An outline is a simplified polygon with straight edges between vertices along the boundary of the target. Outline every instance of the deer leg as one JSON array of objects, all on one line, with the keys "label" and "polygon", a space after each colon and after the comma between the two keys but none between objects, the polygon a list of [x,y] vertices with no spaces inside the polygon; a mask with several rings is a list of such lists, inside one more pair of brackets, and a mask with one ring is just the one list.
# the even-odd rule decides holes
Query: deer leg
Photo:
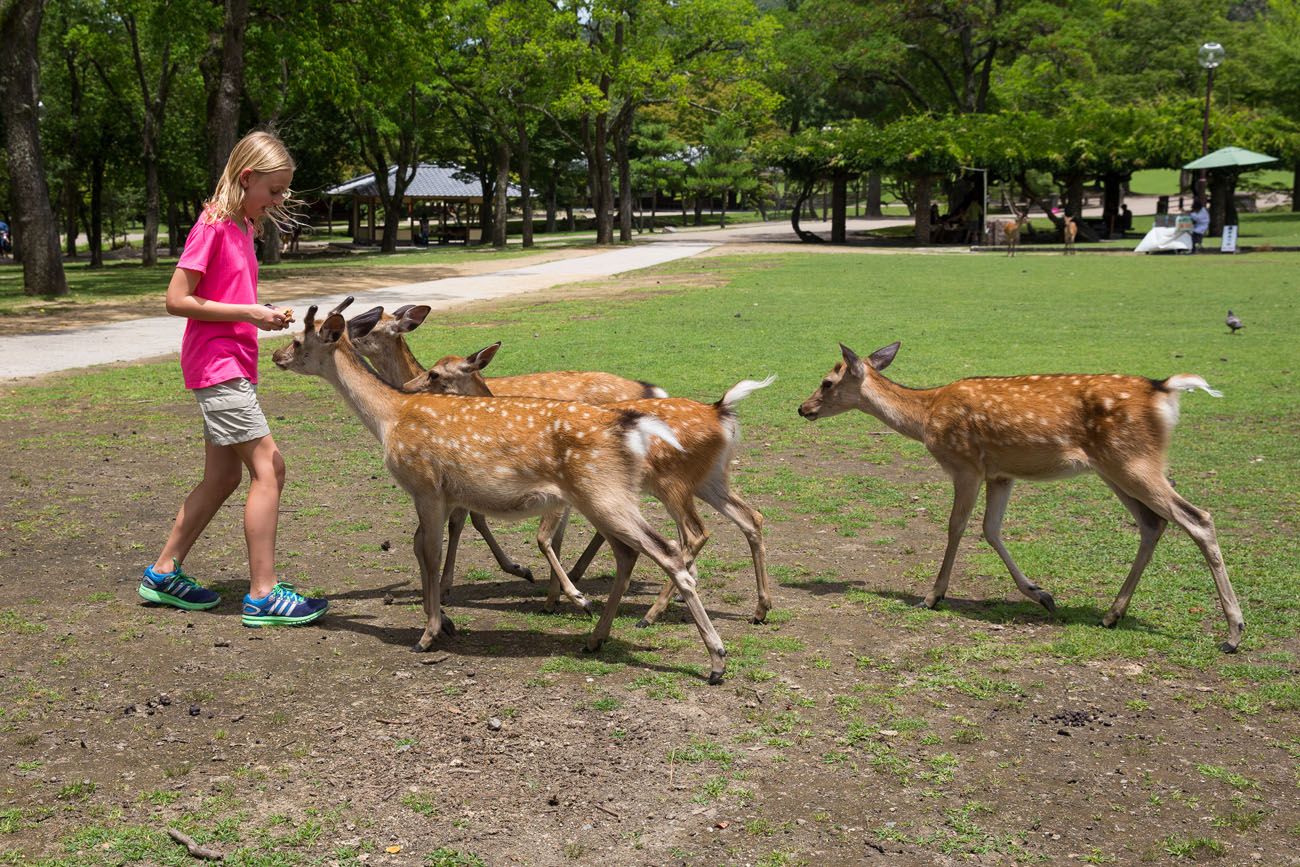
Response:
[{"label": "deer leg", "polygon": [[570,578],[574,581],[580,580],[604,542],[604,537],[597,533],[593,536],[588,545],[570,571]]},{"label": "deer leg", "polygon": [[426,618],[430,615],[430,603],[431,581],[429,577],[431,573],[431,569],[425,559],[424,548],[424,530],[422,522],[418,522],[413,538],[413,546],[420,573],[421,583],[422,605]]},{"label": "deer leg", "polygon": [[[674,503],[670,510],[674,515],[683,550],[683,558],[688,564],[688,570],[695,574],[694,559],[710,537],[687,493],[688,499],[683,503]],[[666,581],[651,607],[637,624],[637,628],[644,628],[654,624],[670,602],[677,589],[672,581]]]},{"label": "deer leg", "polygon": [[[562,548],[564,538],[571,512],[571,507],[566,504],[559,516],[558,520],[554,523],[553,530],[549,543],[557,558]],[[552,582],[558,581],[558,575],[566,570],[561,569],[557,572],[553,567],[552,572]]]},{"label": "deer leg", "polygon": [[609,543],[616,562],[616,572],[614,581],[600,618],[588,639],[585,652],[595,652],[600,650],[608,636],[617,613],[619,603],[629,584],[632,571],[638,558],[637,551],[625,544],[610,537]]},{"label": "deer leg", "polygon": [[949,520],[947,545],[942,563],[934,586],[918,607],[933,608],[945,597],[960,542],[963,536],[981,484],[980,478],[972,473],[954,474],[954,498]]},{"label": "deer leg", "polygon": [[569,511],[567,507],[563,509],[554,509],[545,513],[540,520],[536,538],[539,549],[546,558],[551,568],[552,578],[548,591],[546,611],[552,611],[558,595],[556,588],[562,588],[565,595],[587,614],[591,615],[591,604],[572,583],[560,562],[552,543],[556,530],[566,519]]},{"label": "deer leg", "polygon": [[515,562],[505,553],[495,538],[484,516],[477,513],[471,513],[470,517],[472,524],[489,548],[500,568],[505,572],[534,584],[535,580],[530,569]]},{"label": "deer leg", "polygon": [[1050,612],[1055,613],[1055,604],[1052,596],[1027,578],[1020,570],[1002,541],[1000,536],[1001,526],[1013,486],[1012,479],[992,479],[987,481],[986,496],[986,507],[983,524],[985,538],[998,554],[1008,569],[1020,591],[1028,598],[1040,604]]},{"label": "deer leg", "polygon": [[676,545],[655,532],[637,511],[633,516],[629,516],[624,534],[617,534],[602,527],[601,532],[610,542],[622,535],[626,543],[650,558],[671,577],[684,599],[709,654],[711,663],[711,671],[707,681],[713,686],[721,682],[725,671],[725,648],[704,607],[696,589],[697,581],[691,574]]},{"label": "deer leg", "polygon": [[1113,484],[1106,480],[1119,499],[1135,519],[1140,535],[1139,547],[1131,568],[1114,602],[1102,619],[1102,625],[1112,629],[1124,615],[1139,581],[1152,556],[1154,550],[1167,525],[1167,521],[1139,500],[1125,493]]},{"label": "deer leg", "polygon": [[468,512],[465,508],[456,508],[451,511],[447,524],[447,539],[440,581],[440,598],[443,605],[448,604],[454,580],[455,566],[459,543]]},{"label": "deer leg", "polygon": [[422,577],[427,619],[424,631],[412,650],[416,652],[425,652],[431,648],[440,633],[454,634],[454,623],[442,614],[440,593],[433,583],[442,559],[443,528],[446,517],[446,508],[440,501],[427,499],[416,503],[421,525],[415,536],[423,543],[416,555],[429,567]]},{"label": "deer leg", "polygon": [[1218,543],[1213,521],[1209,513],[1198,508],[1177,494],[1160,468],[1141,474],[1131,473],[1116,481],[1124,491],[1142,502],[1158,515],[1182,528],[1197,544],[1212,573],[1220,605],[1228,624],[1228,639],[1220,648],[1227,653],[1236,653],[1246,627],[1239,604],[1228,576]]},{"label": "deer leg", "polygon": [[710,485],[698,494],[722,515],[736,525],[745,536],[750,548],[756,577],[758,597],[754,614],[751,622],[755,624],[763,623],[772,606],[765,560],[765,546],[762,532],[763,516],[724,486],[721,491]]}]

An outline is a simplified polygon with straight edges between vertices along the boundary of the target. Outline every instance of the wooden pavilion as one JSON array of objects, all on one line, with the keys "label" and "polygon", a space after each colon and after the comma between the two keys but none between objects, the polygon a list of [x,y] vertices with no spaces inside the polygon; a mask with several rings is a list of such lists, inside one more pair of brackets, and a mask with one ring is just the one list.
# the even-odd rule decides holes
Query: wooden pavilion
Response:
[{"label": "wooden pavilion", "polygon": [[[461,167],[420,163],[402,198],[402,212],[396,215],[384,214],[384,219],[409,220],[409,232],[399,232],[399,243],[446,243],[453,241],[476,244],[481,238],[480,215],[484,200],[482,183]],[[325,190],[324,196],[351,198],[351,227],[354,244],[366,245],[379,243],[383,233],[383,222],[376,226],[376,213],[383,210],[374,173],[369,173]],[[387,176],[388,192],[392,193],[397,169],[390,166]],[[518,197],[521,191],[512,184],[507,191],[508,197]]]}]

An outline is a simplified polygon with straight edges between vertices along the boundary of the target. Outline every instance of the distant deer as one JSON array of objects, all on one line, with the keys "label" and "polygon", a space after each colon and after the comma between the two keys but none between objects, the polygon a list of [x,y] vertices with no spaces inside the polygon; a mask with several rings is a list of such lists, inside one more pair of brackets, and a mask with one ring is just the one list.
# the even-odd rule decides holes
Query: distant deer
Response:
[{"label": "distant deer", "polygon": [[1139,580],[1169,520],[1193,537],[1210,568],[1229,630],[1224,652],[1235,652],[1243,635],[1244,621],[1222,559],[1211,516],[1182,498],[1166,477],[1166,456],[1170,433],[1179,415],[1179,392],[1199,389],[1219,397],[1201,377],[1183,373],[1161,381],[1122,375],[1044,375],[963,379],[938,388],[912,389],[896,384],[881,373],[893,360],[901,344],[894,343],[874,352],[865,362],[841,343],[842,357],[798,411],[811,421],[856,408],[874,416],[895,430],[922,443],[953,480],[954,500],[949,519],[947,546],[937,579],[922,605],[932,608],[945,596],[958,548],[981,485],[988,484],[983,534],[1005,564],[1023,595],[1054,611],[1053,597],[1023,576],[1000,538],[1001,523],[1015,479],[1034,481],[1063,478],[1090,470],[1097,472],[1135,518],[1141,536],[1137,555],[1116,600],[1103,618],[1103,625],[1113,627],[1123,616]]},{"label": "distant deer", "polygon": [[1015,215],[1015,219],[1002,221],[1000,225],[1007,248],[1008,257],[1014,257],[1019,244],[1020,232],[1029,220],[1028,209],[1023,212],[1019,212],[1013,206],[1012,210]]},{"label": "distant deer", "polygon": [[1064,255],[1072,255],[1076,254],[1075,243],[1078,230],[1078,223],[1067,213],[1063,213],[1063,224],[1062,229],[1064,244]]},{"label": "distant deer", "polygon": [[[766,573],[762,515],[732,491],[729,481],[730,463],[740,435],[734,405],[754,391],[771,385],[774,375],[762,381],[745,380],[734,385],[717,403],[705,404],[683,398],[648,398],[607,403],[603,407],[645,413],[663,421],[673,432],[682,449],[672,449],[659,442],[651,445],[648,457],[648,469],[643,479],[644,488],[662,502],[676,523],[688,562],[693,561],[710,537],[693,503],[698,496],[741,529],[750,546],[759,596],[751,623],[763,623],[772,605]],[[535,378],[526,376],[486,379],[481,374],[501,346],[498,342],[465,358],[450,355],[404,385],[405,390],[449,394],[492,396],[500,383],[509,381],[509,387],[531,387],[533,397],[550,397],[545,374],[538,374],[531,385],[523,381]],[[655,622],[671,599],[672,585],[667,585],[638,625],[646,626]],[[577,582],[602,544],[597,534],[568,575]],[[553,581],[546,606],[552,607],[560,589]]]},{"label": "distant deer", "polygon": [[710,683],[720,683],[725,669],[724,648],[696,592],[696,581],[676,544],[657,533],[639,512],[639,492],[646,453],[653,439],[676,439],[663,422],[641,413],[562,401],[465,397],[403,393],[383,383],[355,351],[347,332],[362,336],[377,323],[382,311],[372,310],[346,323],[338,312],[331,313],[317,329],[315,305],[306,312],[303,335],[273,354],[279,368],[326,379],[383,446],[385,464],[392,476],[414,499],[420,522],[414,542],[420,568],[427,625],[413,650],[428,651],[441,632],[454,633],[452,622],[441,613],[441,596],[435,583],[442,557],[442,530],[449,511],[456,508],[500,516],[540,515],[539,540],[550,532],[566,504],[578,509],[610,543],[617,562],[617,572],[604,610],[586,645],[595,652],[606,639],[638,554],[645,554],[667,573],[683,597],[711,658]]},{"label": "distant deer", "polygon": [[[610,373],[587,371],[557,371],[509,377],[496,377],[489,380],[497,395],[572,400],[595,404],[649,397],[667,397],[665,390],[647,382],[627,379]],[[374,365],[381,378],[390,385],[398,388],[426,371],[407,344],[405,335],[419,327],[432,310],[426,305],[405,305],[388,314],[380,307],[368,312],[379,314],[379,320],[369,332],[352,338],[354,347]],[[513,561],[498,543],[485,518],[472,512],[469,517],[503,571],[533,583],[532,570]],[[448,551],[440,584],[443,602],[447,602],[453,586],[456,554],[467,514],[461,511],[452,511],[448,524]],[[562,546],[568,515],[566,511],[556,528],[553,543],[557,550]],[[576,591],[570,592],[570,586],[564,588],[570,597],[586,611],[590,608]]]}]

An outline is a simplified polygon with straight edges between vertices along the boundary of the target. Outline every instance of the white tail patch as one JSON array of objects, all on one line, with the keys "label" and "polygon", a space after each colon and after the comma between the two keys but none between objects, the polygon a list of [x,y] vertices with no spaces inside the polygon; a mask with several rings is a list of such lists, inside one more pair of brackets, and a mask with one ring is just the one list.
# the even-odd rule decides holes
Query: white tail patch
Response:
[{"label": "white tail patch", "polygon": [[685,450],[670,427],[664,421],[652,416],[642,416],[628,432],[627,441],[628,447],[640,457],[645,457],[648,452],[651,439],[656,437],[665,441],[679,451]]},{"label": "white tail patch", "polygon": [[1165,386],[1171,390],[1182,391],[1188,391],[1201,390],[1214,397],[1222,397],[1222,392],[1214,389],[1200,376],[1191,374],[1179,374],[1165,380]]},{"label": "white tail patch", "polygon": [[728,407],[748,396],[755,391],[767,387],[773,383],[778,377],[774,374],[761,381],[745,380],[738,383],[726,392],[720,402],[721,406]]},{"label": "white tail patch", "polygon": [[669,395],[665,389],[654,385],[650,390],[650,397],[660,399],[669,397]]}]

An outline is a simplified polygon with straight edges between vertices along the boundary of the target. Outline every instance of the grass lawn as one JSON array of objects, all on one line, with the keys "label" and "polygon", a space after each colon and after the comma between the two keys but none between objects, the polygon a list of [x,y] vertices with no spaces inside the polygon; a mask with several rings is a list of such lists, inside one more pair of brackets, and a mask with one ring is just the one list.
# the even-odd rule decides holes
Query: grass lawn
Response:
[{"label": "grass lawn", "polygon": [[[1134,172],[1129,187],[1132,194],[1145,195],[1163,195],[1178,196],[1179,171],[1171,169],[1151,169]],[[1291,190],[1293,174],[1288,170],[1268,168],[1245,173],[1241,177],[1238,184],[1239,191],[1274,190]]]}]

